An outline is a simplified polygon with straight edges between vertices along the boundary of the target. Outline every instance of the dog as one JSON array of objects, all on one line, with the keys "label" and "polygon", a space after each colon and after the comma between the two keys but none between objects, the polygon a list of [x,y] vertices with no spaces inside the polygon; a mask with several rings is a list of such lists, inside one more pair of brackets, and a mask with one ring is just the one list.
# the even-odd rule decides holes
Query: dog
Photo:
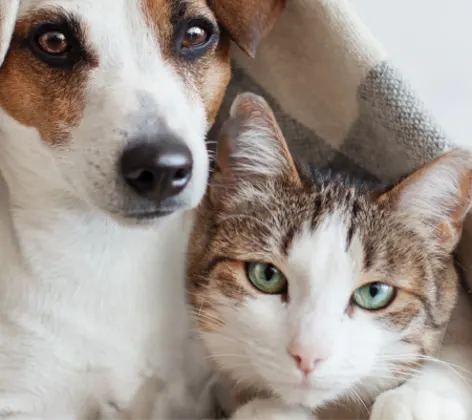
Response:
[{"label": "dog", "polygon": [[204,139],[220,106],[230,75],[230,40],[251,55],[284,8],[284,0],[0,0],[0,418],[199,418],[212,414],[211,376],[190,333],[191,329],[186,316],[184,266],[187,233],[192,222],[188,211],[199,203],[206,186],[209,165]]}]

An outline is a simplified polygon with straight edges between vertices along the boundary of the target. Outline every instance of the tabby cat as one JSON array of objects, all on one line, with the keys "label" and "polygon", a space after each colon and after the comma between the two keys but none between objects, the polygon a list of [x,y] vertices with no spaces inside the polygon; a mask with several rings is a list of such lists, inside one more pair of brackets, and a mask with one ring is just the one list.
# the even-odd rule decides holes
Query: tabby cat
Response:
[{"label": "tabby cat", "polygon": [[463,150],[452,150],[392,187],[364,183],[351,177],[310,168],[294,161],[268,104],[261,97],[244,93],[236,99],[220,138],[215,171],[207,194],[198,211],[189,253],[189,294],[200,336],[219,373],[230,381],[240,408],[232,416],[238,419],[306,419],[329,414],[330,402],[348,404],[350,418],[359,415],[355,402],[373,419],[422,420],[459,420],[472,419],[472,305],[460,287],[453,254],[461,235],[463,220],[472,203],[472,154]]}]

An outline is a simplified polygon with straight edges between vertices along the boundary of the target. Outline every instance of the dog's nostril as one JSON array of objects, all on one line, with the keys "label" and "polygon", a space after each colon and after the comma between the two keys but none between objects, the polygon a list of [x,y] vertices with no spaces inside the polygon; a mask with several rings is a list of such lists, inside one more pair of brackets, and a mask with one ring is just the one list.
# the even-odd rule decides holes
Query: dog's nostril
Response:
[{"label": "dog's nostril", "polygon": [[175,140],[173,142],[169,141],[160,141],[155,144],[145,143],[141,143],[127,149],[122,156],[121,165],[122,176],[126,182],[135,192],[144,197],[156,201],[161,201],[165,199],[176,195],[182,191],[190,180],[192,173],[193,162],[191,153],[187,146]]},{"label": "dog's nostril", "polygon": [[138,170],[128,173],[130,174],[125,175],[125,179],[126,179],[128,183],[132,183],[142,191],[144,192],[153,187],[155,180],[155,176],[152,171],[148,170]]},{"label": "dog's nostril", "polygon": [[173,179],[175,183],[187,183],[190,177],[191,173],[191,168],[180,168],[182,169],[178,169],[175,173]]}]

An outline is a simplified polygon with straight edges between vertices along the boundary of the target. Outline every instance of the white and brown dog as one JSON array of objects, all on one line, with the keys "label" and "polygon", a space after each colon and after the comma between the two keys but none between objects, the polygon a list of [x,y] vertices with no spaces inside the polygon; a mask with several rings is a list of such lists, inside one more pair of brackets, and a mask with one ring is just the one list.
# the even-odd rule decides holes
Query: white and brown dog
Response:
[{"label": "white and brown dog", "polygon": [[284,7],[281,0],[0,0],[0,418],[147,418],[197,417],[207,415],[210,402],[205,391],[207,371],[192,359],[193,347],[189,344],[184,295],[184,262],[187,226],[182,212],[195,206],[203,196],[207,180],[208,162],[204,139],[220,105],[229,77],[229,51],[230,37],[250,54]]}]

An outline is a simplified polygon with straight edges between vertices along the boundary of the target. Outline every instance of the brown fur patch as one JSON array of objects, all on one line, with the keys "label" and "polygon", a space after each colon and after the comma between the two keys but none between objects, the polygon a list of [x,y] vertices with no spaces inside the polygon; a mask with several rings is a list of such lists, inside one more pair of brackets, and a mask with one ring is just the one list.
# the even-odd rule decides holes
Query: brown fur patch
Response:
[{"label": "brown fur patch", "polygon": [[[245,281],[244,263],[239,261],[230,261],[220,264],[212,273],[217,280],[218,288],[225,296],[238,302],[254,292],[248,285],[248,281]],[[243,281],[239,280],[242,276]]]},{"label": "brown fur patch", "polygon": [[151,27],[157,38],[156,40],[162,53],[164,58],[169,58],[172,54],[172,47],[174,35],[174,27],[172,23],[173,15],[179,13],[178,8],[178,1],[174,0],[142,0],[142,7],[148,26]]},{"label": "brown fur patch", "polygon": [[194,60],[186,60],[175,53],[175,31],[182,22],[194,18],[204,17],[216,24],[216,18],[204,0],[142,0],[143,7],[148,23],[154,30],[164,58],[182,78],[190,92],[196,91],[202,100],[205,107],[208,124],[212,124],[221,105],[230,77],[230,61],[229,54],[230,40],[227,34],[222,33],[218,42],[201,57]]},{"label": "brown fur patch", "polygon": [[286,0],[211,0],[210,3],[218,19],[242,50],[246,51],[250,56],[255,56],[256,49],[261,39],[269,32],[284,9]]},{"label": "brown fur patch", "polygon": [[78,124],[82,116],[85,103],[85,88],[90,69],[98,64],[93,52],[88,52],[87,60],[83,60],[72,69],[52,68],[41,62],[34,56],[25,44],[30,31],[35,24],[51,21],[60,15],[60,11],[49,10],[36,12],[32,15],[23,18],[17,22],[9,51],[3,64],[0,68],[0,106],[13,118],[21,124],[38,130],[44,142],[50,145],[66,144],[71,128]]}]

